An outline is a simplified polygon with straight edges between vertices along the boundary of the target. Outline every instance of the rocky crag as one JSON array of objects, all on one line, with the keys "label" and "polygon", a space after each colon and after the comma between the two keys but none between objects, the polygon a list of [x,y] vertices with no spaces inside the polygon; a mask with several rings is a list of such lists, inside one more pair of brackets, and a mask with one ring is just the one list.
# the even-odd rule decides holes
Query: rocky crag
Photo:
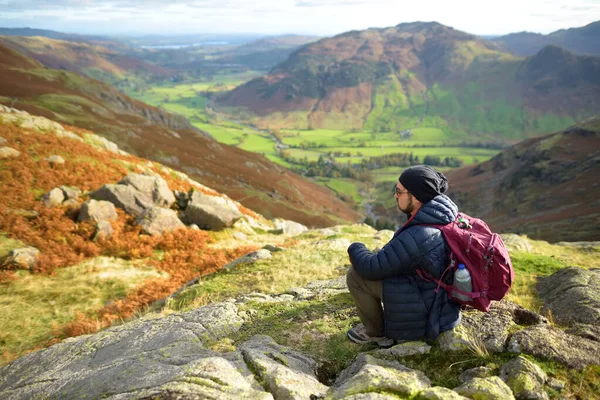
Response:
[{"label": "rocky crag", "polygon": [[234,398],[271,399],[378,399],[407,398],[440,399],[482,398],[493,399],[548,399],[547,388],[560,389],[564,384],[553,379],[526,355],[553,360],[578,370],[598,362],[600,355],[600,342],[564,332],[554,327],[543,317],[508,301],[497,303],[487,315],[474,310],[464,312],[464,322],[455,331],[445,332],[434,345],[438,351],[450,353],[471,348],[479,343],[483,352],[513,354],[508,361],[498,368],[483,366],[461,372],[459,387],[449,388],[434,385],[426,372],[403,365],[404,358],[431,353],[432,345],[422,342],[401,343],[390,348],[360,352],[348,366],[328,382],[319,376],[319,365],[314,359],[292,348],[280,345],[267,335],[256,335],[238,344],[230,351],[217,351],[209,346],[256,323],[257,316],[249,312],[255,303],[291,303],[317,299],[323,301],[347,292],[345,280],[342,276],[336,280],[318,281],[279,295],[252,294],[209,305],[190,311],[161,317],[155,314],[91,335],[70,339],[44,350],[27,355],[0,370],[0,393],[10,399],[51,398],[167,399]]}]

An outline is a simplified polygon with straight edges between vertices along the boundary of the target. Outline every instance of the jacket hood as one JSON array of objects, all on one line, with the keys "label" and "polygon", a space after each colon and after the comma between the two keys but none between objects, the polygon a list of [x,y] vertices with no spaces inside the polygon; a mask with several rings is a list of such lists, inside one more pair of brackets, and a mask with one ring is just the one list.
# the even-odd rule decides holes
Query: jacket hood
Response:
[{"label": "jacket hood", "polygon": [[456,220],[458,213],[458,208],[454,202],[448,197],[442,194],[435,197],[428,202],[424,203],[422,207],[417,212],[413,219],[410,221],[409,226],[416,224],[434,224],[445,225]]}]

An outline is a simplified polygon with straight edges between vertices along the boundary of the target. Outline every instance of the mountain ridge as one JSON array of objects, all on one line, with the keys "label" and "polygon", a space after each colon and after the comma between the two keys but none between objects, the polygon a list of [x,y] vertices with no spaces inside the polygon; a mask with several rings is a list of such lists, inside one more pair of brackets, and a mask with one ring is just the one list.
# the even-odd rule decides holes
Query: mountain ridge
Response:
[{"label": "mountain ridge", "polygon": [[[585,74],[580,86],[590,85],[578,98],[582,100],[576,105],[561,104],[558,108],[546,99],[557,96],[557,90],[531,93],[529,81],[516,79],[516,72],[529,61],[504,52],[499,44],[436,23],[409,23],[393,27],[348,32],[307,45],[296,51],[285,61],[273,68],[269,75],[252,80],[220,98],[215,104],[223,113],[240,114],[257,125],[271,128],[292,127],[298,129],[324,128],[329,129],[364,129],[376,132],[407,129],[415,126],[426,118],[429,125],[444,129],[457,137],[503,138],[508,141],[563,128],[578,120],[594,115],[600,91],[593,73]],[[575,55],[576,64],[585,64],[589,58]],[[389,116],[383,123],[381,115]]]},{"label": "mountain ridge", "polygon": [[600,56],[600,45],[598,45],[600,38],[600,21],[596,21],[582,27],[563,29],[552,32],[546,35],[524,31],[524,32],[513,33],[492,39],[494,41],[501,44],[511,51],[521,56],[530,56],[535,54],[548,45],[554,45],[562,47],[576,54]]}]

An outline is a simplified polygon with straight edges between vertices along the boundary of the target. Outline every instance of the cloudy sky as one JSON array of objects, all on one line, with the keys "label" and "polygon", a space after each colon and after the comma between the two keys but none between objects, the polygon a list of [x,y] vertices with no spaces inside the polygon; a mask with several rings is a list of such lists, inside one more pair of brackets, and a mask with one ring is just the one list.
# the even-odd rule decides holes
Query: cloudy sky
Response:
[{"label": "cloudy sky", "polygon": [[0,27],[26,27],[91,34],[137,34],[150,33],[173,34],[200,33],[263,33],[267,34],[298,33],[324,35],[331,35],[350,30],[392,26],[402,22],[423,21],[436,21],[460,30],[476,34],[503,34],[522,31],[549,33],[559,29],[582,26],[600,19],[600,0],[572,0],[568,1],[540,0],[428,0],[421,1],[387,0],[181,0],[0,0]]}]

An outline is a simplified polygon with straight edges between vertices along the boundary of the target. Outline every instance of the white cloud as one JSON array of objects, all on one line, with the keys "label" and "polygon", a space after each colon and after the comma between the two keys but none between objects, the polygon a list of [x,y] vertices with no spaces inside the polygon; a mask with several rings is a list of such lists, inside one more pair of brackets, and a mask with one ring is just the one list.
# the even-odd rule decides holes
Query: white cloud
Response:
[{"label": "white cloud", "polygon": [[480,0],[431,0],[424,2],[403,2],[399,0],[256,0],[252,2],[245,0],[192,0],[167,2],[163,0],[46,0],[0,0],[0,26],[27,26],[71,32],[92,33],[121,33],[126,32],[167,33],[245,32],[268,33],[307,33],[330,35],[356,29],[393,26],[402,22],[423,21],[436,21],[463,31],[479,34],[502,34],[520,31],[547,33],[560,29],[582,26],[600,19],[600,0],[578,0],[564,1],[542,0],[508,0],[491,2]]}]

